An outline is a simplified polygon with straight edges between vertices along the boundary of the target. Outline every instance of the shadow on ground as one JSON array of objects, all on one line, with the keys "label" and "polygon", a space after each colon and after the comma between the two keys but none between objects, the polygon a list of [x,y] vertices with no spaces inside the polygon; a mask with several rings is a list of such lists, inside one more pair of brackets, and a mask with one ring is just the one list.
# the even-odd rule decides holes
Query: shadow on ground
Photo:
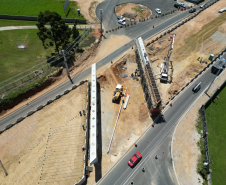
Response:
[{"label": "shadow on ground", "polygon": [[99,181],[101,179],[102,175],[102,136],[101,119],[101,96],[100,85],[97,81],[97,96],[98,100],[97,107],[98,111],[97,115],[98,119],[97,129],[98,135],[97,139],[98,147],[97,151],[98,159],[98,163],[94,165],[95,167],[95,182]]}]

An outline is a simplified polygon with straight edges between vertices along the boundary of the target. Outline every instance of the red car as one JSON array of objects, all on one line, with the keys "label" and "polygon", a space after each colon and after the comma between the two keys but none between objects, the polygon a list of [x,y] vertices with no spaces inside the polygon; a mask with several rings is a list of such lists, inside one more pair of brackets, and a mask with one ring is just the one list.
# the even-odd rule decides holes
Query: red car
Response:
[{"label": "red car", "polygon": [[133,156],[128,162],[128,165],[131,167],[133,167],[141,160],[142,156],[140,152],[136,152]]}]

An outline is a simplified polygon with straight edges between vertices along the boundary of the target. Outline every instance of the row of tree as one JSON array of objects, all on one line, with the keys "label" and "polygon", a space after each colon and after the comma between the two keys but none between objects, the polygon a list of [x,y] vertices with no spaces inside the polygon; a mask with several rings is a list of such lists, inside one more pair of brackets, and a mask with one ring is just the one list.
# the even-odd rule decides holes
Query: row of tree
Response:
[{"label": "row of tree", "polygon": [[[55,45],[55,49],[59,54],[59,50],[63,48],[69,43],[69,39],[72,37],[74,39],[78,37],[79,35],[79,33],[78,28],[77,30],[75,25],[72,29],[67,25],[66,25],[64,19],[63,21],[61,17],[58,13],[54,12],[46,11],[43,13],[42,11],[38,16],[38,23],[35,25],[38,27],[39,31],[37,34],[40,40],[42,41],[44,48],[47,48]],[[50,28],[48,28],[44,25],[50,25]]]}]

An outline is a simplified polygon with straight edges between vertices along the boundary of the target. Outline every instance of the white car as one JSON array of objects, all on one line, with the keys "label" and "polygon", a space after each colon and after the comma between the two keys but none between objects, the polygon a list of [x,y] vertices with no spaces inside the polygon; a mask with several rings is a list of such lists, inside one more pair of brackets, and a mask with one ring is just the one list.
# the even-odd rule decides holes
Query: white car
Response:
[{"label": "white car", "polygon": [[120,20],[125,21],[125,18],[122,16],[118,16],[117,19]]},{"label": "white car", "polygon": [[186,8],[186,5],[183,3],[179,3],[181,7]]},{"label": "white car", "polygon": [[219,13],[224,13],[222,12],[226,11],[226,7],[224,8],[220,10],[219,9]]},{"label": "white car", "polygon": [[202,3],[204,4],[200,5],[200,8],[204,8],[202,7],[206,6],[206,3]]},{"label": "white car", "polygon": [[124,25],[126,24],[126,22],[122,20],[118,20],[118,23]]},{"label": "white car", "polygon": [[156,8],[155,11],[159,14],[161,14],[161,10],[158,8]]}]

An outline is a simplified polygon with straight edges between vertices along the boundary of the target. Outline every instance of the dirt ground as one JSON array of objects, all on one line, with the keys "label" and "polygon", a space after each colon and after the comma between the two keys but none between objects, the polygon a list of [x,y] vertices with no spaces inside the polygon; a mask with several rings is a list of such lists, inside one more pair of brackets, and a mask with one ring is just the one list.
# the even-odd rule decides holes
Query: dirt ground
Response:
[{"label": "dirt ground", "polygon": [[[140,82],[131,78],[131,73],[134,73],[137,67],[135,60],[134,50],[131,49],[126,56],[107,69],[103,72],[99,74],[98,82],[100,83],[101,93],[101,105],[102,145],[102,160],[101,165],[102,175],[106,173],[109,168],[115,163],[143,132],[146,127],[151,123],[152,123],[152,119],[150,118],[143,94],[143,91]],[[127,108],[125,110],[122,108],[110,150],[109,155],[107,152],[110,141],[122,99],[121,98],[120,104],[112,103],[113,93],[117,84],[122,84],[126,88],[127,86],[126,96],[130,94],[130,96]],[[88,185],[95,184],[95,171],[93,171],[88,179]],[[122,74],[128,74],[128,77],[124,78],[121,77]],[[124,65],[124,62],[127,57],[127,61]]]},{"label": "dirt ground", "polygon": [[[127,12],[128,13],[132,13],[137,15],[136,20],[149,17],[152,15],[152,11],[147,7],[143,5],[139,4],[131,3],[125,3],[127,4],[123,4],[116,7],[116,14],[117,16],[121,16],[125,13]],[[130,18],[125,17],[125,19],[130,20]]]},{"label": "dirt ground", "polygon": [[[174,136],[173,147],[173,155],[176,172],[180,183],[184,185],[197,184],[202,184],[202,177],[196,173],[196,166],[198,159],[200,155],[200,152],[198,148],[196,143],[200,140],[200,136],[196,130],[195,123],[196,125],[196,120],[198,116],[198,112],[202,104],[203,104],[210,98],[204,94],[203,94],[192,108],[183,119],[178,126]],[[207,93],[211,96],[222,83],[226,80],[226,71],[224,71],[221,75],[213,84]]]},{"label": "dirt ground", "polygon": [[90,9],[91,11],[90,7],[97,6],[97,4],[98,4],[104,1],[105,0],[99,0],[95,1],[91,0],[69,0],[72,1],[76,1],[78,4],[79,9],[80,7],[81,14],[83,14],[86,19],[90,22],[93,22],[93,17],[94,19],[93,12],[94,9],[92,7],[91,16],[90,13]]},{"label": "dirt ground", "polygon": [[84,161],[84,152],[81,147],[85,144],[85,132],[82,128],[82,125],[85,125],[86,116],[79,116],[79,111],[86,110],[87,94],[87,82],[69,93],[25,119],[21,122],[4,132],[0,136],[0,158],[9,176],[6,176],[1,168],[0,172],[0,181],[2,185],[9,184],[51,184],[73,184],[81,179],[83,175]]},{"label": "dirt ground", "polygon": [[[173,51],[170,60],[172,62],[170,66],[169,73],[173,78],[173,80],[171,83],[163,84],[157,80],[158,86],[162,95],[163,101],[166,102],[170,96],[176,92],[181,88],[192,78],[210,62],[208,58],[210,54],[217,54],[226,47],[226,43],[225,26],[226,22],[225,19],[225,15],[219,14],[218,10],[226,6],[226,1],[219,1],[201,13],[196,17],[178,28],[172,33],[176,34]],[[172,34],[168,34],[153,44],[149,45],[146,49],[150,59],[154,59],[159,58],[152,63],[154,72],[156,75],[160,74],[160,65],[163,61],[167,54],[170,47],[170,39]],[[197,59],[201,57],[208,62],[206,63],[201,63]],[[147,40],[146,39],[145,44],[146,44],[154,38],[151,38]],[[154,51],[150,50],[154,48]],[[161,76],[157,76],[158,79]]]}]

